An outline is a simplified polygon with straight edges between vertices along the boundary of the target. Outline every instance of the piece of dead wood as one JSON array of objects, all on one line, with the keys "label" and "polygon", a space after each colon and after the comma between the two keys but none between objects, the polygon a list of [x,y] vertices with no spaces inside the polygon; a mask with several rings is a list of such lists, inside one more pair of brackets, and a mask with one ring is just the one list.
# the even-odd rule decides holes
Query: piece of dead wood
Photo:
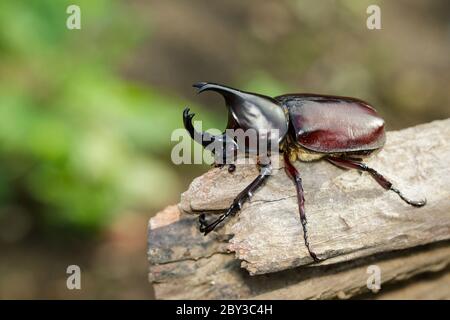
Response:
[{"label": "piece of dead wood", "polygon": [[[226,210],[234,197],[258,174],[254,166],[239,167],[232,175],[225,169],[213,169],[193,181],[187,192],[183,194],[179,208],[173,207],[153,218],[150,223],[149,241],[150,277],[155,284],[156,296],[162,298],[228,298],[262,296],[275,298],[284,288],[300,283],[303,291],[306,279],[319,279],[327,272],[335,273],[340,268],[353,269],[371,259],[379,260],[379,256],[394,251],[404,250],[442,241],[450,239],[450,187],[448,183],[450,157],[450,119],[388,133],[385,149],[365,162],[393,180],[397,187],[412,198],[427,197],[428,203],[424,208],[412,208],[400,200],[394,193],[385,191],[366,174],[360,174],[357,170],[345,171],[334,167],[327,162],[297,163],[304,185],[311,247],[325,261],[313,265],[304,245],[301,225],[299,219],[294,185],[286,176],[282,167],[275,168],[273,175],[236,216],[216,232],[204,237],[198,230],[196,213]],[[319,298],[359,293],[366,285],[359,280],[357,287],[332,289],[328,294],[326,288],[302,295],[292,294],[291,298]],[[429,252],[433,256],[419,261],[430,261],[430,264],[418,263],[402,273],[408,274],[449,263],[441,255]],[[268,275],[252,276],[240,268],[240,264],[253,275],[292,269]],[[395,280],[399,275],[394,272],[387,281]],[[306,265],[312,267],[294,268]],[[184,291],[179,286],[187,287]]]},{"label": "piece of dead wood", "polygon": [[410,281],[403,285],[400,285],[386,291],[380,291],[380,294],[376,295],[376,299],[385,300],[406,300],[404,299],[413,300],[421,299],[430,300],[450,300],[450,271],[447,267],[447,272],[441,272],[436,275],[425,275],[422,277],[416,277]]},{"label": "piece of dead wood", "polygon": [[[382,293],[386,284],[403,281],[422,273],[440,271],[450,265],[450,241],[398,251],[375,255],[337,264],[312,267],[300,267],[270,274],[252,276],[240,267],[240,263],[217,241],[212,241],[198,235],[196,218],[186,214],[182,215],[176,206],[171,206],[156,216],[150,227],[150,243],[149,256],[151,264],[150,271],[150,280],[154,286],[156,297],[160,299],[231,299],[242,298],[265,299],[310,299],[347,298],[368,292],[366,283],[369,276],[366,269],[373,264],[380,268],[382,284],[380,294]],[[169,225],[163,217],[168,217],[173,220]],[[154,223],[155,221],[164,222],[163,226]]]}]

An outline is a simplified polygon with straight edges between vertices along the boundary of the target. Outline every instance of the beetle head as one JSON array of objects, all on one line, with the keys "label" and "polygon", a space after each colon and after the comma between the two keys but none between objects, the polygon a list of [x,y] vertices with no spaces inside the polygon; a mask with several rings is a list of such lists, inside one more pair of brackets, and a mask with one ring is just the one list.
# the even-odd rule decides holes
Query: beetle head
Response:
[{"label": "beetle head", "polygon": [[[279,144],[286,134],[288,130],[288,122],[289,124],[288,114],[275,100],[267,96],[242,91],[229,87],[213,83],[200,82],[192,85],[198,89],[198,93],[206,91],[214,91],[220,94],[224,97],[226,105],[229,111],[229,116],[227,129],[231,129],[254,130],[263,139],[269,141],[272,139],[270,135],[275,131],[272,130],[277,130],[277,141],[274,142]],[[247,151],[253,152],[256,150],[248,150]]]}]

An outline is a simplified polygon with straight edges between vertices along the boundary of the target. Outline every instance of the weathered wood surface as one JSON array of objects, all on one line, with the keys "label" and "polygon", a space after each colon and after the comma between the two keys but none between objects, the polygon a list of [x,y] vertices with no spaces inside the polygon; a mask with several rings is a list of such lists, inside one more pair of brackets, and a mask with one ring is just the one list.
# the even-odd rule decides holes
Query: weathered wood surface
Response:
[{"label": "weathered wood surface", "polygon": [[318,274],[306,281],[302,281],[293,285],[271,291],[252,297],[254,299],[322,299],[338,298],[343,299],[353,297],[368,291],[367,284],[367,279],[369,278],[368,269],[369,265],[377,265],[380,269],[381,279],[383,284],[379,293],[382,293],[386,285],[409,279],[414,276],[426,272],[436,272],[442,270],[450,264],[450,246],[446,246],[435,248],[429,248],[423,251],[419,250],[410,255],[391,255],[390,258],[382,259],[368,259],[360,265],[350,264],[351,267],[342,271],[337,268],[337,272],[326,272]]},{"label": "weathered wood surface", "polygon": [[383,300],[397,300],[402,299],[415,300],[419,299],[430,300],[450,300],[450,269],[447,268],[447,272],[440,272],[436,275],[432,274],[414,278],[414,281],[410,280],[386,291],[376,295],[376,299]]},{"label": "weathered wood surface", "polygon": [[[358,266],[363,270],[367,261],[404,259],[402,250],[418,247],[431,243],[441,242],[443,247],[424,252],[433,255],[434,259],[428,258],[397,274],[394,267],[388,281],[415,274],[415,270],[424,270],[448,264],[448,260],[433,250],[447,250],[450,237],[450,186],[447,181],[450,176],[450,119],[388,133],[386,148],[365,162],[390,178],[397,187],[413,198],[427,197],[428,203],[424,208],[412,208],[399,199],[394,193],[385,191],[367,175],[354,170],[346,171],[334,167],[327,162],[297,163],[304,185],[311,247],[324,261],[319,264],[312,264],[303,242],[302,230],[298,216],[294,184],[285,175],[283,168],[275,168],[273,175],[244,207],[241,212],[216,232],[204,237],[197,230],[197,212],[215,213],[226,209],[233,199],[257,174],[256,167],[237,167],[236,173],[229,174],[226,169],[213,169],[195,180],[184,194],[178,208],[173,206],[150,221],[149,244],[150,278],[155,284],[157,298],[214,298],[277,297],[286,287],[300,285],[302,293],[309,280],[319,281],[326,273],[335,274],[341,268],[350,271],[349,279],[353,278]],[[364,290],[365,284],[355,278],[355,286],[332,289],[327,293],[327,288],[310,283],[314,290],[304,294],[292,294],[290,298],[320,298],[354,294]],[[257,274],[271,273],[286,269],[293,269],[268,275],[251,276]],[[241,270],[240,265],[248,271]]]},{"label": "weathered wood surface", "polygon": [[[379,295],[384,293],[386,285],[407,279],[426,272],[437,272],[450,266],[450,245],[448,241],[406,250],[391,252],[331,265],[308,267],[300,267],[270,274],[252,276],[240,267],[240,263],[232,253],[226,253],[226,247],[220,245],[222,241],[211,241],[197,233],[197,219],[191,215],[181,214],[177,206],[170,206],[151,220],[149,240],[151,244],[149,254],[151,264],[150,271],[150,280],[154,286],[156,299],[232,299],[241,298],[264,299],[310,299],[347,298],[368,292],[366,285],[368,266],[375,264],[380,268],[382,285]],[[416,297],[420,295],[424,291],[416,293]]]}]

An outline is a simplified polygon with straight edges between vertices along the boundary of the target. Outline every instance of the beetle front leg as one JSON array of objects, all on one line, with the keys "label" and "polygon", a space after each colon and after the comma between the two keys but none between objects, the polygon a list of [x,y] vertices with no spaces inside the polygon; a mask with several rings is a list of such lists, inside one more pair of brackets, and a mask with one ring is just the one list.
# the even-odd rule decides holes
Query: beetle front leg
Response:
[{"label": "beetle front leg", "polygon": [[200,227],[200,231],[206,235],[210,232],[214,230],[217,226],[229,216],[235,213],[240,210],[245,202],[250,199],[254,192],[259,188],[272,172],[272,168],[270,163],[268,164],[260,166],[260,173],[257,178],[250,183],[234,200],[232,204],[227,211],[214,221],[208,224],[205,214],[201,214],[199,218]]},{"label": "beetle front leg", "polygon": [[377,183],[385,189],[392,191],[398,194],[400,198],[410,205],[417,207],[423,207],[426,203],[426,199],[417,201],[407,198],[401,191],[394,187],[392,183],[382,175],[374,169],[369,167],[365,164],[351,159],[339,157],[330,157],[332,156],[326,158],[329,162],[339,167],[347,169],[355,169],[363,171],[368,172]]},{"label": "beetle front leg", "polygon": [[299,211],[301,223],[303,228],[304,242],[307,249],[311,257],[313,258],[314,262],[319,262],[321,261],[317,256],[310,248],[309,241],[308,242],[307,221],[304,203],[305,203],[303,187],[302,186],[302,181],[300,175],[298,171],[292,164],[289,159],[288,153],[285,151],[284,156],[285,170],[287,174],[294,182],[296,187],[298,204]]},{"label": "beetle front leg", "polygon": [[221,168],[228,164],[228,172],[232,173],[235,171],[236,167],[233,161],[235,159],[238,148],[237,143],[224,133],[220,135],[214,136],[205,131],[201,132],[197,131],[194,127],[192,120],[195,114],[190,112],[190,109],[186,107],[183,112],[183,123],[185,128],[188,132],[193,140],[197,142],[209,150],[214,154],[215,158],[214,166]]},{"label": "beetle front leg", "polygon": [[194,113],[190,113],[190,109],[186,107],[183,112],[183,123],[185,128],[188,132],[193,140],[197,142],[203,146],[204,148],[208,147],[211,143],[214,143],[216,137],[205,131],[204,132],[200,132],[195,129],[193,125],[192,120],[195,115]]},{"label": "beetle front leg", "polygon": [[[228,164],[228,168],[228,172],[231,173],[233,173],[236,169],[236,165],[234,164]],[[216,168],[222,169],[226,164],[227,166],[227,164],[223,163],[213,163],[212,165]]]}]

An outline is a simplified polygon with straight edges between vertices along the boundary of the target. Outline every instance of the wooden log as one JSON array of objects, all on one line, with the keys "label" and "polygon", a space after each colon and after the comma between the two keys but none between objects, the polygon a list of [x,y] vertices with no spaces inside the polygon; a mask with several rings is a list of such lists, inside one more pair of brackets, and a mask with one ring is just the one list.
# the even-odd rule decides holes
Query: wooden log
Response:
[{"label": "wooden log", "polygon": [[[301,173],[304,184],[311,247],[324,261],[319,264],[313,264],[303,244],[302,230],[299,219],[294,186],[284,173],[282,161],[267,182],[242,209],[239,213],[221,228],[204,238],[198,231],[196,212],[216,213],[225,210],[234,198],[258,173],[253,166],[238,167],[235,173],[229,174],[226,169],[213,169],[193,181],[178,207],[171,207],[150,220],[149,241],[150,279],[155,285],[156,297],[161,298],[243,298],[251,297],[326,298],[337,296],[347,297],[365,291],[365,282],[355,274],[368,278],[363,270],[369,262],[389,263],[384,266],[388,282],[432,269],[445,267],[449,263],[448,240],[450,236],[450,187],[447,182],[449,176],[450,136],[450,119],[389,133],[385,149],[365,162],[394,181],[395,185],[412,198],[427,197],[428,203],[424,208],[412,208],[401,201],[394,193],[385,191],[367,175],[354,170],[346,171],[338,169],[323,161],[295,164]],[[414,252],[414,259],[407,269],[397,268],[410,252]],[[338,270],[346,270],[348,279],[355,279],[354,283],[347,281],[344,287],[337,285],[342,274]],[[335,276],[332,281],[336,286],[330,285],[329,280],[323,280],[331,289],[316,284],[329,274]],[[423,245],[440,242],[439,247]],[[309,285],[313,288],[309,291],[304,289]],[[297,284],[301,289],[295,290]]]},{"label": "wooden log", "polygon": [[367,268],[375,264],[381,269],[382,294],[386,284],[405,280],[425,272],[437,272],[450,265],[450,243],[446,242],[405,250],[376,255],[369,257],[331,265],[311,267],[300,267],[271,274],[252,276],[242,269],[231,253],[226,254],[226,248],[217,246],[218,241],[211,241],[201,236],[197,236],[197,219],[188,215],[182,215],[176,206],[171,206],[151,220],[149,240],[151,244],[149,254],[151,262],[150,279],[154,286],[156,297],[162,299],[230,299],[243,298],[266,299],[304,299],[347,298],[367,292],[366,282],[368,277]]},{"label": "wooden log", "polygon": [[422,277],[417,277],[413,279],[415,281],[408,281],[404,285],[403,283],[385,292],[381,292],[376,297],[377,300],[406,300],[404,299],[413,300],[421,299],[430,300],[450,300],[450,270],[436,274],[426,275]]},{"label": "wooden log", "polygon": [[405,255],[401,254],[382,257],[369,258],[359,265],[351,264],[344,270],[336,269],[339,272],[324,272],[316,275],[307,280],[285,287],[254,296],[254,299],[324,299],[336,298],[345,299],[367,292],[368,292],[367,282],[370,272],[369,266],[375,266],[379,267],[382,284],[379,293],[383,292],[385,285],[409,279],[414,276],[425,272],[436,272],[441,270],[450,264],[450,247],[447,245],[443,247],[429,248],[423,251],[419,250]]}]

